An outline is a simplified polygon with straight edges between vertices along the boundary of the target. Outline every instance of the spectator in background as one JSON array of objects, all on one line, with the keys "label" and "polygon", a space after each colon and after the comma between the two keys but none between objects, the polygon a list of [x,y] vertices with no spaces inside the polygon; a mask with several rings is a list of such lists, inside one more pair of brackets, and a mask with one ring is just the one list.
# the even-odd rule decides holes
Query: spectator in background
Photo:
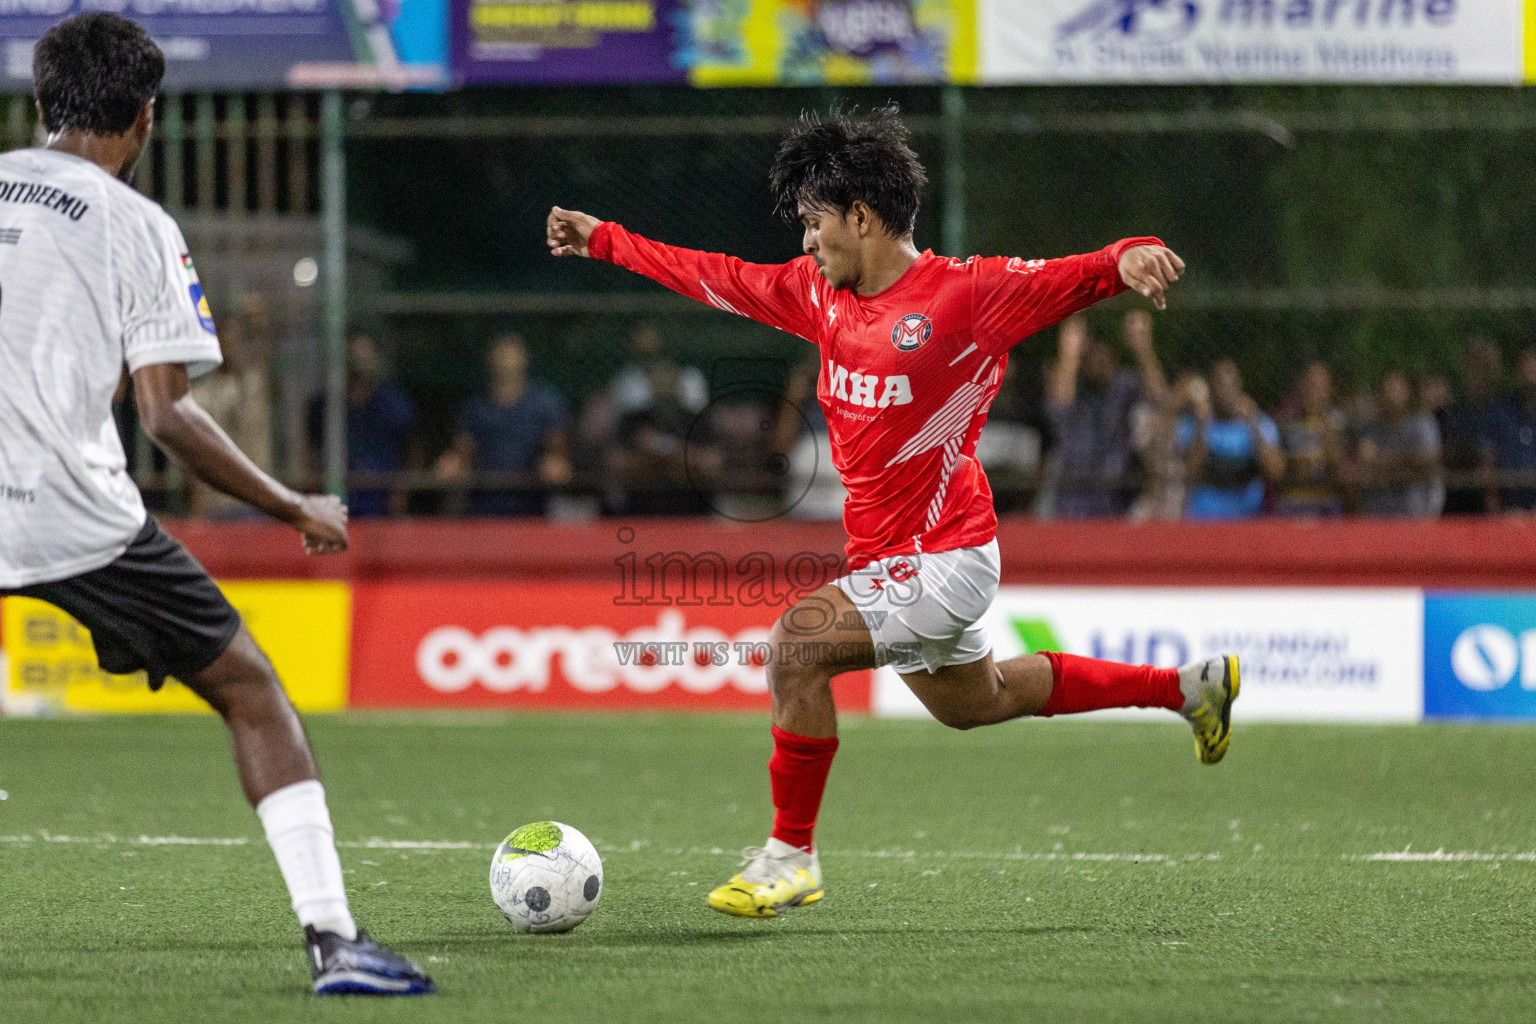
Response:
[{"label": "spectator in background", "polygon": [[648,405],[622,414],[616,430],[616,444],[609,457],[609,470],[617,486],[609,501],[613,510],[623,515],[703,515],[711,512],[712,484],[722,468],[721,454],[715,442],[714,423],[691,409],[690,387],[679,367],[664,359],[653,364],[647,375],[650,391]]},{"label": "spectator in background", "polygon": [[568,452],[568,407],[563,397],[549,385],[529,378],[527,345],[520,335],[510,333],[493,341],[487,358],[491,381],[487,393],[469,400],[461,412],[454,441],[437,461],[435,470],[440,481],[469,484],[475,472],[527,476],[530,486],[507,488],[475,488],[468,508],[473,515],[542,515],[546,488],[568,484],[573,475]]},{"label": "spectator in background", "polygon": [[1443,442],[1443,426],[1446,415],[1452,403],[1452,393],[1449,379],[1443,373],[1427,373],[1420,376],[1414,389],[1417,397],[1416,407],[1417,411],[1435,420],[1437,428],[1441,429]]},{"label": "spectator in background", "polygon": [[1141,402],[1162,403],[1168,387],[1153,347],[1150,315],[1138,310],[1126,315],[1123,337],[1139,363],[1136,371],[1119,366],[1112,346],[1092,336],[1081,317],[1072,317],[1059,330],[1059,353],[1047,394],[1047,414],[1051,418],[1056,445],[1052,467],[1055,474],[1054,515],[1065,519],[1126,515],[1136,488],[1130,478],[1135,467],[1133,445],[1133,412]]},{"label": "spectator in background", "polygon": [[1145,405],[1136,417],[1136,447],[1145,469],[1146,480],[1143,492],[1131,509],[1132,521],[1177,521],[1184,518],[1187,492],[1184,455],[1179,443],[1179,431],[1182,413],[1195,407],[1198,401],[1208,402],[1208,387],[1204,379],[1191,370],[1181,370],[1160,405]]},{"label": "spectator in background", "polygon": [[679,365],[666,356],[664,339],[660,331],[652,325],[642,324],[633,331],[630,343],[631,361],[619,371],[610,387],[619,416],[653,409],[659,401],[675,401],[687,413],[698,415],[709,402],[708,386],[704,376],[696,367]]},{"label": "spectator in background", "polygon": [[1468,479],[1477,475],[1484,467],[1484,439],[1488,432],[1488,419],[1497,397],[1503,374],[1502,356],[1497,346],[1486,339],[1474,337],[1468,341],[1462,366],[1460,395],[1448,404],[1438,418],[1441,434],[1444,469],[1453,477],[1461,477],[1459,481],[1453,480],[1447,491],[1444,511],[1445,515],[1485,515],[1490,511],[1487,488]]},{"label": "spectator in background", "polygon": [[1377,405],[1377,419],[1363,429],[1357,450],[1362,486],[1362,511],[1369,516],[1403,518],[1432,518],[1439,514],[1444,493],[1439,485],[1440,461],[1440,437],[1434,418],[1414,409],[1412,391],[1405,373],[1390,370],[1382,379]]},{"label": "spectator in background", "polygon": [[[269,387],[268,362],[271,350],[269,340],[260,329],[264,319],[250,315],[253,300],[248,299],[239,313],[223,321],[218,335],[224,360],[217,370],[190,383],[190,394],[236,444],[263,472],[273,472],[272,403]],[[188,512],[191,517],[244,518],[257,514],[248,505],[215,490],[195,478],[189,481]]]},{"label": "spectator in background", "polygon": [[[1490,403],[1485,418],[1482,437],[1484,467],[1500,473],[1536,477],[1536,346],[1529,346],[1521,352],[1517,364],[1515,393]],[[1490,513],[1527,513],[1536,508],[1536,480],[1526,479],[1506,484],[1502,481],[1489,489],[1487,499]]]},{"label": "spectator in background", "polygon": [[1190,411],[1179,420],[1177,443],[1184,456],[1188,488],[1186,514],[1192,520],[1250,519],[1262,513],[1266,483],[1273,484],[1283,478],[1285,462],[1276,425],[1245,392],[1237,365],[1227,358],[1213,365],[1208,389],[1201,380],[1192,382],[1188,398]]},{"label": "spectator in background", "polygon": [[[379,348],[371,335],[357,334],[348,341],[348,369],[346,399],[347,465],[348,474],[399,474],[421,465],[422,453],[416,434],[419,416],[414,401],[387,377]],[[366,486],[348,489],[349,514],[353,518],[371,518],[407,513],[408,493],[403,487]],[[319,473],[323,460],[325,399],[321,394],[310,404],[309,417],[312,472]]]},{"label": "spectator in background", "polygon": [[1420,376],[1414,389],[1417,399],[1415,408],[1418,413],[1426,417],[1434,424],[1440,447],[1434,479],[1432,503],[1437,515],[1443,515],[1447,498],[1444,444],[1444,425],[1452,400],[1451,386],[1448,377],[1441,373],[1427,373]]},{"label": "spectator in background", "polygon": [[1354,445],[1363,434],[1378,418],[1378,392],[1365,379],[1357,379],[1351,381],[1351,385],[1340,403],[1345,416],[1345,437]]},{"label": "spectator in background", "polygon": [[1297,396],[1299,408],[1280,428],[1281,447],[1287,462],[1286,481],[1277,503],[1278,514],[1299,517],[1335,517],[1342,513],[1342,486],[1346,461],[1345,416],[1334,404],[1332,374],[1326,364],[1313,361],[1304,371]]}]

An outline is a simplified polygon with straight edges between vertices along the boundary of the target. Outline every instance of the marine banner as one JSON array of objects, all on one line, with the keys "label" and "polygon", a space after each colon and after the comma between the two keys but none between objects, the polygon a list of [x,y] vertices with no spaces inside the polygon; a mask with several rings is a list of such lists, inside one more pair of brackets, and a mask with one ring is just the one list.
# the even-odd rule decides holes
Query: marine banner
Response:
[{"label": "marine banner", "polygon": [[988,84],[1072,82],[1232,82],[1519,83],[1524,73],[1524,0],[1027,0],[979,0],[979,81]]}]

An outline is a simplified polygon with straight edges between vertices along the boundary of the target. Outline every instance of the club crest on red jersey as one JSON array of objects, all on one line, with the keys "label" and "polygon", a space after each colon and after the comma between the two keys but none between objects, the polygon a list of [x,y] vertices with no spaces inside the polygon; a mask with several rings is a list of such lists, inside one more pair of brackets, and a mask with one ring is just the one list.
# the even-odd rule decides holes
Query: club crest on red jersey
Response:
[{"label": "club crest on red jersey", "polygon": [[933,329],[933,324],[927,316],[919,313],[911,313],[902,317],[894,323],[891,340],[894,346],[901,351],[914,351],[930,339]]}]

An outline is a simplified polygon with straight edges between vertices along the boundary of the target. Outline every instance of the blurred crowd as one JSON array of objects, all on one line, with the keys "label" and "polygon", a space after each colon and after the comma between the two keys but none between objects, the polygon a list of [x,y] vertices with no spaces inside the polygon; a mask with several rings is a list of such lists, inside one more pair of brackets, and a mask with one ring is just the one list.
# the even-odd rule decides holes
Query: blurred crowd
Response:
[{"label": "blurred crowd", "polygon": [[1082,320],[1069,321],[1060,328],[1057,356],[1047,365],[1044,410],[1047,457],[1034,510],[1046,517],[1126,516],[1139,519],[1236,520],[1268,515],[1302,518],[1353,516],[1424,519],[1447,515],[1530,514],[1536,504],[1536,345],[1520,352],[1507,387],[1501,350],[1481,338],[1466,343],[1458,386],[1438,372],[1416,377],[1396,369],[1342,391],[1326,361],[1308,363],[1279,405],[1267,410],[1249,395],[1236,362],[1222,358],[1203,370],[1183,369],[1169,383],[1153,344],[1150,316],[1134,311],[1123,320],[1122,341],[1135,367],[1124,365],[1113,343],[1093,336]]},{"label": "blurred crowd", "polygon": [[[1395,371],[1342,387],[1326,361],[1308,364],[1279,402],[1267,408],[1250,396],[1238,366],[1230,359],[1170,372],[1163,366],[1146,312],[1130,312],[1113,338],[1097,336],[1083,318],[1064,322],[1044,366],[1013,359],[976,453],[993,480],[1000,511],[1064,519],[1096,518],[1230,520],[1269,515],[1306,518],[1529,514],[1536,508],[1536,346],[1525,349],[1509,367],[1497,345],[1469,338],[1456,377]],[[450,413],[450,429],[428,430],[418,401],[396,381],[376,339],[360,333],[349,340],[346,410],[349,503],[356,518],[429,514],[493,516],[722,515],[753,522],[778,516],[837,518],[843,497],[815,395],[817,359],[724,384],[674,356],[660,327],[641,323],[605,383],[574,401],[542,377],[524,338],[512,332],[490,339],[481,386]],[[222,324],[225,365],[193,386],[197,398],[259,465],[273,470],[274,420],[264,305],[258,296]],[[325,398],[311,398],[303,432],[306,485],[319,481]],[[243,514],[231,501],[195,486],[185,495],[188,514],[214,517]]]}]

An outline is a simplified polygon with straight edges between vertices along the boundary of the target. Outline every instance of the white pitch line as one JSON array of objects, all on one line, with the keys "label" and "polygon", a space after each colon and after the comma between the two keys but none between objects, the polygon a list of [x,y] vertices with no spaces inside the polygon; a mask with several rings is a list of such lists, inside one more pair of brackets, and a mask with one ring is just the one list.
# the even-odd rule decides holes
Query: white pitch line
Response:
[{"label": "white pitch line", "polygon": [[40,830],[37,835],[0,835],[0,843],[25,844],[36,842],[53,844],[106,845],[121,844],[147,846],[242,846],[252,842],[248,837],[208,838],[173,836],[144,836],[122,838],[109,834],[101,834],[93,836],[76,836],[55,834]]},{"label": "white pitch line", "polygon": [[[1220,852],[1179,854],[1076,851],[1027,852],[1017,849],[1010,851],[964,851],[887,849],[883,850],[823,850],[821,855],[832,858],[911,860],[971,860],[1017,862],[1106,862],[1168,864],[1215,862],[1224,858]],[[104,833],[92,836],[65,835],[40,830],[35,834],[0,835],[0,844],[121,845],[155,847],[241,847],[261,842],[250,837],[120,836]],[[1383,863],[1536,862],[1536,851],[1508,853],[1486,853],[1478,851],[1447,851],[1443,847],[1432,851],[1407,850],[1341,854],[1347,862]],[[362,850],[483,851],[496,849],[498,844],[443,840],[405,840],[374,837],[362,840],[336,842],[337,848]],[[739,856],[738,851],[718,847],[654,848],[647,842],[638,840],[623,846],[604,845],[598,849],[605,856],[640,852],[673,856]]]},{"label": "white pitch line", "polygon": [[1175,863],[1219,860],[1222,854],[1214,853],[1175,855],[1150,853],[1108,853],[1051,851],[1047,852],[929,851],[887,850],[883,851],[823,851],[824,856],[890,859],[949,859],[1011,861],[1058,861]]},{"label": "white pitch line", "polygon": [[432,841],[390,840],[375,838],[357,842],[340,841],[335,844],[341,848],[370,849],[437,850],[469,850],[473,849],[494,850],[499,844],[491,844],[453,841]]},{"label": "white pitch line", "polygon": [[1398,851],[1345,855],[1346,860],[1371,862],[1410,863],[1515,861],[1536,862],[1536,852],[1527,852],[1494,854],[1475,851],[1448,851],[1441,848],[1434,851],[1413,851],[1409,849]]},{"label": "white pitch line", "polygon": [[[1001,851],[925,851],[888,849],[823,851],[823,855],[834,858],[953,860],[1121,862],[1175,863],[1220,860],[1220,853],[1175,855],[1151,853],[1045,852]],[[247,837],[201,838],[174,836],[144,836],[122,838],[109,834],[90,836],[57,835],[41,831],[37,834],[0,835],[0,844],[48,843],[85,845],[182,846],[224,847],[244,846],[257,841]],[[344,849],[441,850],[495,850],[498,844],[461,841],[402,840],[376,838],[357,841],[337,841],[336,846]],[[738,851],[715,847],[652,849],[648,843],[638,841],[622,847],[604,846],[600,851],[605,855],[646,852],[675,856],[739,856]]]},{"label": "white pitch line", "polygon": [[[123,838],[110,834],[87,836],[58,835],[41,831],[37,834],[0,835],[0,844],[19,844],[42,843],[88,845],[181,846],[235,847],[258,842],[248,837],[217,837],[203,838],[175,836],[145,836]],[[335,844],[340,848],[363,849],[442,850],[496,849],[497,844],[490,844],[454,841],[434,841],[392,840],[374,838],[360,841],[340,841]]]}]

